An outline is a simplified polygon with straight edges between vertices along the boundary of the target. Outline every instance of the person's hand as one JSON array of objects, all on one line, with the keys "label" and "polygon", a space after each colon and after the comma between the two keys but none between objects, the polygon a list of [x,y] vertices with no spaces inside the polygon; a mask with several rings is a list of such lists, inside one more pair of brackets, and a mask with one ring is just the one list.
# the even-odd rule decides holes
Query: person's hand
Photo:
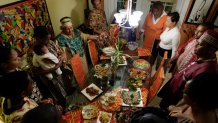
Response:
[{"label": "person's hand", "polygon": [[100,37],[97,35],[93,35],[92,34],[91,39],[96,40]]},{"label": "person's hand", "polygon": [[103,33],[100,33],[99,38],[100,40],[104,40],[107,36],[105,32],[101,32]]},{"label": "person's hand", "polygon": [[48,99],[44,99],[39,102],[39,103],[44,104],[53,104],[53,99],[51,98],[46,98]]},{"label": "person's hand", "polygon": [[182,107],[178,108],[175,109],[169,113],[170,116],[180,118],[178,117],[183,118],[187,118],[193,120],[195,120],[193,118],[192,111],[190,106],[186,106],[184,109],[184,107],[180,108]]},{"label": "person's hand", "polygon": [[174,57],[170,59],[167,65],[168,68],[172,68],[171,67],[176,61],[176,57]]},{"label": "person's hand", "polygon": [[141,34],[140,32],[136,32],[136,36],[137,40],[140,40]]}]

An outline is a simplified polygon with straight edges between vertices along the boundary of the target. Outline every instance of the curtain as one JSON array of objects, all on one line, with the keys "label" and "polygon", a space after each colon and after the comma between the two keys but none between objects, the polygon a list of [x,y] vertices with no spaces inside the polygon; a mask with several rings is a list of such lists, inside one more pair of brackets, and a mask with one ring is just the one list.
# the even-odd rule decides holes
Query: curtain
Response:
[{"label": "curtain", "polygon": [[[143,13],[142,17],[141,15],[141,20],[139,22],[139,31],[141,29],[144,23],[146,17],[149,12],[150,8],[151,2],[150,0],[137,0],[136,6],[136,10],[138,11],[142,11]],[[143,47],[143,43],[144,39],[143,40],[143,36],[142,34],[140,40],[136,41],[139,43],[139,47]]]},{"label": "curtain", "polygon": [[138,11],[142,11],[143,12],[143,16],[142,14],[141,19],[139,23],[139,27],[140,29],[143,25],[146,17],[149,12],[150,8],[151,2],[150,0],[137,0],[136,6],[136,10]]},{"label": "curtain", "polygon": [[104,8],[107,20],[107,23],[110,24],[114,18],[114,14],[117,10],[117,0],[104,0]]}]

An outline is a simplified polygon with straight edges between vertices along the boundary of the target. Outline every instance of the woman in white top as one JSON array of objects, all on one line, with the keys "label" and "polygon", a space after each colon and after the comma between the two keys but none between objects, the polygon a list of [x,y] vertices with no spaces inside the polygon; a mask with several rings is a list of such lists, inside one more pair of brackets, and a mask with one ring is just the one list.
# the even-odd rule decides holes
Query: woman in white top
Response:
[{"label": "woman in white top", "polygon": [[175,55],[177,48],[179,44],[180,37],[180,33],[178,27],[176,26],[178,21],[180,17],[178,12],[172,12],[174,13],[169,13],[166,22],[166,27],[167,27],[164,32],[160,35],[160,41],[158,51],[159,57],[158,55],[156,67],[157,69],[164,55],[164,53],[166,50],[168,54],[167,56],[167,60],[165,60],[164,67],[164,71],[166,72],[168,61]]}]

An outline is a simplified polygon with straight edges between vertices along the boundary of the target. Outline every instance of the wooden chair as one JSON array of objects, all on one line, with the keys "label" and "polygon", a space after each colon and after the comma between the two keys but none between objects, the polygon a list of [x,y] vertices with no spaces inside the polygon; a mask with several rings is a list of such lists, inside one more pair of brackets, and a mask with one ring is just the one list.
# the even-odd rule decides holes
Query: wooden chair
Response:
[{"label": "wooden chair", "polygon": [[93,40],[89,40],[88,43],[88,48],[91,61],[93,66],[95,66],[98,62],[99,60],[98,55],[98,51],[97,51],[95,42]]},{"label": "wooden chair", "polygon": [[87,75],[85,73],[85,71],[83,67],[82,62],[80,58],[80,55],[78,54],[76,54],[72,57],[71,62],[71,66],[75,77],[78,85],[81,90],[85,88],[86,84],[85,81],[86,83]]},{"label": "wooden chair", "polygon": [[165,51],[164,56],[162,60],[160,65],[155,73],[151,78],[149,89],[148,102],[150,102],[154,97],[157,93],[161,86],[164,80],[164,71],[163,67],[165,59],[167,59],[167,51],[166,53]]}]

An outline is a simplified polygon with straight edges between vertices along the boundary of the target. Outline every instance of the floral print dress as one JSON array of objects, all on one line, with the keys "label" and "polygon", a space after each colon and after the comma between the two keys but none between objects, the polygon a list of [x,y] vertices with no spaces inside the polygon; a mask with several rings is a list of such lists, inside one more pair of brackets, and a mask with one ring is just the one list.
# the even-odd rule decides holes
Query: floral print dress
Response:
[{"label": "floral print dress", "polygon": [[99,34],[99,33],[96,32],[96,31],[100,32],[100,37],[98,40],[98,44],[100,48],[102,48],[109,45],[109,34],[107,24],[106,16],[104,11],[103,10],[99,10],[94,8],[93,11],[92,9],[89,15],[88,22],[89,28],[93,30],[94,34]]}]

